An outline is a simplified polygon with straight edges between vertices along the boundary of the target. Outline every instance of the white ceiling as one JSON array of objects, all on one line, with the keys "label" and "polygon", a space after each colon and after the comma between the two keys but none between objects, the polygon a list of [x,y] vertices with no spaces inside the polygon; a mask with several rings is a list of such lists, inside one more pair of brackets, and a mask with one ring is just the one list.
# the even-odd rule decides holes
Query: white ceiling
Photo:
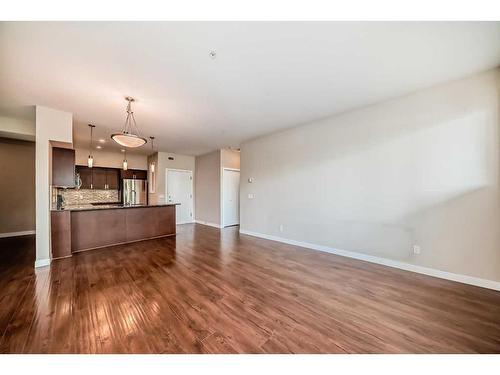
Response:
[{"label": "white ceiling", "polygon": [[[138,98],[134,110],[142,136],[155,135],[157,148],[164,151],[196,155],[227,146],[237,146],[243,141],[268,133],[404,94],[442,82],[459,78],[498,66],[500,62],[500,23],[496,22],[233,22],[120,22],[3,23],[0,28],[0,99],[2,107],[20,107],[37,104],[72,112],[75,120],[75,144],[86,147],[88,143],[87,122],[95,123],[97,136],[107,140],[103,148],[115,147],[109,139],[110,133],[120,131],[125,118],[126,94]],[[215,60],[208,57],[211,50],[218,52]],[[149,144],[140,151],[150,152]]]}]

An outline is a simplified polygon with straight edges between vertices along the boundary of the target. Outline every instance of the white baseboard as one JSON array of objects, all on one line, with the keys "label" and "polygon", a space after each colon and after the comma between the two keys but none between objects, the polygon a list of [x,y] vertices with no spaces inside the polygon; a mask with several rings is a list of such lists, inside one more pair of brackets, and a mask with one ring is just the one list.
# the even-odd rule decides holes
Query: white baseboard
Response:
[{"label": "white baseboard", "polygon": [[195,223],[199,224],[213,227],[221,229],[222,227],[218,224],[213,223],[199,220],[195,220]]},{"label": "white baseboard", "polygon": [[35,230],[27,230],[29,231],[24,231],[5,233],[0,233],[0,238],[13,237],[29,235],[31,235],[35,234]]},{"label": "white baseboard", "polygon": [[449,272],[417,265],[359,253],[350,251],[337,249],[326,246],[297,241],[260,233],[240,229],[240,233],[252,236],[306,248],[324,252],[365,261],[413,272],[467,284],[486,288],[500,291],[500,282],[459,274]]},{"label": "white baseboard", "polygon": [[178,223],[176,223],[176,225],[180,225],[189,224],[195,223],[194,219],[193,221],[189,221]]},{"label": "white baseboard", "polygon": [[35,263],[35,268],[43,267],[46,266],[50,265],[51,261],[51,259],[42,259],[40,260],[36,260]]}]

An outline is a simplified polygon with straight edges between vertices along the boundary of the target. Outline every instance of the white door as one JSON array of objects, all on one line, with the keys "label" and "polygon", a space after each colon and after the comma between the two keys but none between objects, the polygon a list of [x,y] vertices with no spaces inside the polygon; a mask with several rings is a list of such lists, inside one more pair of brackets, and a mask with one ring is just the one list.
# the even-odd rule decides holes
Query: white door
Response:
[{"label": "white door", "polygon": [[166,185],[167,203],[179,203],[181,204],[176,206],[176,224],[181,224],[193,222],[193,214],[192,175],[192,171],[182,170],[171,170],[167,169],[166,177],[167,181]]},{"label": "white door", "polygon": [[239,171],[223,169],[223,226],[239,225],[239,195],[240,173]]}]

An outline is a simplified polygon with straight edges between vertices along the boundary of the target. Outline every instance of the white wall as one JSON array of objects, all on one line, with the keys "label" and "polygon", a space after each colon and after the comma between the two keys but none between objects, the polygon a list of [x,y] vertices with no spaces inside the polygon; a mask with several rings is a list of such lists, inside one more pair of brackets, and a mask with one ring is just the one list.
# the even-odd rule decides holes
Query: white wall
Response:
[{"label": "white wall", "polygon": [[174,169],[191,170],[194,176],[195,166],[195,157],[193,156],[176,154],[164,152],[158,152],[148,157],[149,161],[155,160],[157,170],[156,183],[156,192],[152,194],[149,194],[150,203],[154,204],[157,203],[165,203],[166,175],[166,168]]},{"label": "white wall", "polygon": [[50,261],[50,203],[49,188],[51,176],[51,148],[50,141],[64,142],[72,145],[72,114],[40,106],[36,106],[35,112],[36,116],[35,124],[36,128],[36,140],[35,153],[36,157],[35,168],[35,182],[36,192],[35,196],[36,204],[36,259],[35,266],[47,265]]},{"label": "white wall", "polygon": [[[494,70],[463,80],[438,86],[406,96],[247,142],[241,146],[241,230],[248,231],[396,260],[450,272],[492,280],[500,281],[500,229],[499,152],[499,71]],[[413,244],[421,245],[421,255],[413,255]],[[254,199],[248,199],[248,193],[256,194]],[[249,177],[255,178],[253,183],[246,182]]]},{"label": "white wall", "polygon": [[29,141],[35,141],[35,124],[33,120],[21,119],[3,116],[0,116],[0,137],[11,138]]},{"label": "white wall", "polygon": [[[94,150],[93,152],[94,162],[94,166],[98,167],[121,168],[123,165],[124,153],[120,151]],[[147,155],[136,154],[127,151],[127,156],[128,168],[133,169],[138,169],[147,170]],[[87,165],[87,161],[89,153],[89,150],[84,148],[75,148],[75,161],[77,165]]]}]

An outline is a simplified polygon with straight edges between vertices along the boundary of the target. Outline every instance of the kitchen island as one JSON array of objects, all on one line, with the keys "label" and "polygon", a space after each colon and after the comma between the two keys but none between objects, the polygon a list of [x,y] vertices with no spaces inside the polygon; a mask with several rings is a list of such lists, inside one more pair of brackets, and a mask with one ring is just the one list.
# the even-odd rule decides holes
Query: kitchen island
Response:
[{"label": "kitchen island", "polygon": [[176,235],[176,225],[175,204],[144,205],[130,206],[112,204],[110,205],[88,206],[78,206],[60,210],[51,210],[52,254],[53,259],[67,257],[77,252],[161,237]]}]

